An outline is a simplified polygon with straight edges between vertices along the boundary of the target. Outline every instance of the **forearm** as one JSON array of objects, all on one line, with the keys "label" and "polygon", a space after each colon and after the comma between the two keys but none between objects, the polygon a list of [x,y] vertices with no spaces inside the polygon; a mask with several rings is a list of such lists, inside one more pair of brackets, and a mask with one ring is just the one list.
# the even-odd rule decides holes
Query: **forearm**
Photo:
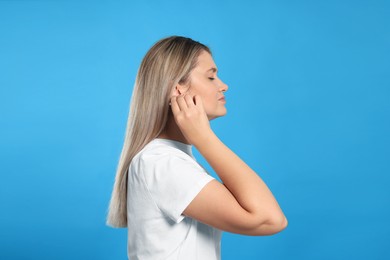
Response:
[{"label": "forearm", "polygon": [[[204,157],[219,176],[225,186],[229,189],[243,209],[252,214],[262,219],[262,223],[266,225],[277,223],[278,225],[286,220],[276,200],[267,186],[257,174],[243,161],[233,152],[213,133],[210,134],[203,140],[194,145]],[[272,223],[267,223],[271,221]]]}]

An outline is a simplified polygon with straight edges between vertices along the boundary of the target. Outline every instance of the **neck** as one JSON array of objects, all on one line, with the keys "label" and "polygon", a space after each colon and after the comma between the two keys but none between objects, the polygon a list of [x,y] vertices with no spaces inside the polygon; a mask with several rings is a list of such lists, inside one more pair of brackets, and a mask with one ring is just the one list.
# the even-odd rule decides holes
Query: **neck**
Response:
[{"label": "neck", "polygon": [[168,139],[181,142],[186,144],[190,144],[184,136],[179,128],[176,123],[172,115],[171,114],[168,118],[168,120],[165,128],[158,136],[158,138]]}]

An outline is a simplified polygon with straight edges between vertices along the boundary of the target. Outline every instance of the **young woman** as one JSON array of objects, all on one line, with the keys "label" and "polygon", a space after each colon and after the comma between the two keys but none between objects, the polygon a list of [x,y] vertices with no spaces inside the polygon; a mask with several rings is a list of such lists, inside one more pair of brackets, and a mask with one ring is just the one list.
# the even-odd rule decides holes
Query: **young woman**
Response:
[{"label": "young woman", "polygon": [[[148,52],[141,63],[134,87],[124,145],[118,167],[110,205],[107,223],[114,227],[128,227],[128,257],[133,260],[140,259],[192,259],[209,260],[220,259],[220,249],[221,231],[255,236],[276,234],[287,226],[287,220],[271,192],[259,176],[231,150],[219,140],[210,127],[209,120],[225,115],[226,111],[224,93],[229,88],[217,75],[217,69],[208,47],[191,39],[178,36],[172,36],[158,41]],[[208,174],[196,161],[192,154],[192,145],[196,148],[220,177],[221,183]]]}]

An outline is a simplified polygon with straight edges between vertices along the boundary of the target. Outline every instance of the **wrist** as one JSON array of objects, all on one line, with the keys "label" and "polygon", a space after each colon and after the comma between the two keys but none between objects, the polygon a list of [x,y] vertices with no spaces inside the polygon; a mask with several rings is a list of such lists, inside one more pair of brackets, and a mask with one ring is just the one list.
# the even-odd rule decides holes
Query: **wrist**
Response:
[{"label": "wrist", "polygon": [[203,149],[211,145],[216,140],[218,140],[218,138],[212,130],[210,129],[211,130],[206,133],[202,134],[197,140],[193,142],[193,144],[196,148],[197,150],[201,152]]}]

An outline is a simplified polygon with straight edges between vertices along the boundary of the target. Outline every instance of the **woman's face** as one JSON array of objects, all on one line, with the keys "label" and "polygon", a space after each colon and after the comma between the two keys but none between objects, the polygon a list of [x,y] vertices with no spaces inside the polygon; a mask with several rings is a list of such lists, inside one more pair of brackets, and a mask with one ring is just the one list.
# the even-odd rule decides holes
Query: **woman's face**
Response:
[{"label": "woman's face", "polygon": [[217,68],[215,64],[211,55],[207,51],[202,51],[198,58],[198,64],[193,70],[190,75],[190,87],[186,93],[188,93],[193,96],[198,94],[202,99],[204,108],[209,120],[225,115],[226,113],[224,93],[229,87],[217,77]]}]

